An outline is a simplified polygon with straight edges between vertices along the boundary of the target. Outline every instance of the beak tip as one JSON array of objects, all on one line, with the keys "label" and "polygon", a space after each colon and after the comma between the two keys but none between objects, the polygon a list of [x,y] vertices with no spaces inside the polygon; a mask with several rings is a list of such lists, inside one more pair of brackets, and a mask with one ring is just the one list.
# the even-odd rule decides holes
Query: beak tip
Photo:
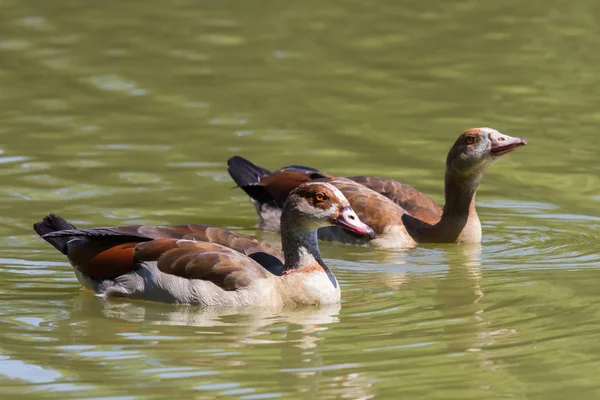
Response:
[{"label": "beak tip", "polygon": [[338,215],[330,220],[330,223],[333,225],[338,226],[344,229],[364,237],[368,237],[370,239],[374,239],[376,236],[376,234],[372,228],[360,220],[356,214],[353,211],[350,206],[346,206]]},{"label": "beak tip", "polygon": [[369,227],[367,234],[370,240],[375,239],[376,235],[375,231],[371,228]]}]

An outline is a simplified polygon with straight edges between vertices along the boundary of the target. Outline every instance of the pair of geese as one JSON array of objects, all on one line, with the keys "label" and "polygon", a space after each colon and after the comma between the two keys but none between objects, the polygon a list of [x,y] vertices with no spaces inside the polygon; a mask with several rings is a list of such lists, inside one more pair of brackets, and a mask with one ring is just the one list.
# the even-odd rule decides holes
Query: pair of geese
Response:
[{"label": "pair of geese", "polygon": [[272,173],[238,156],[228,159],[228,170],[235,183],[250,196],[257,210],[260,228],[281,232],[282,251],[276,249],[256,239],[217,227],[205,225],[159,226],[130,226],[78,229],[61,217],[51,214],[33,226],[40,236],[68,258],[82,286],[103,296],[123,296],[163,302],[216,306],[274,306],[331,304],[340,302],[340,290],[337,280],[321,258],[317,238],[378,247],[401,248],[425,242],[452,243],[472,243],[481,241],[481,225],[475,209],[475,194],[482,176],[489,165],[504,155],[525,144],[525,140],[508,136],[489,128],[474,128],[461,133],[447,155],[445,178],[445,204],[442,208],[428,196],[409,186],[390,179],[359,176],[346,178],[334,176],[315,169],[299,166],[288,166]]}]

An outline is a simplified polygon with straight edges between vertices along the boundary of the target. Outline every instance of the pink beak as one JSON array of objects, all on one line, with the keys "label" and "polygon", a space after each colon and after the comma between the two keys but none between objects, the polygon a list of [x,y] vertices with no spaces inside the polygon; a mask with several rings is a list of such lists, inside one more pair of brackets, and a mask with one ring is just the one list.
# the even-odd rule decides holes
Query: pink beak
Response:
[{"label": "pink beak", "polygon": [[489,133],[490,145],[489,149],[491,154],[495,156],[498,156],[506,154],[516,149],[516,148],[527,144],[526,140],[522,138],[518,138],[509,136],[496,131]]},{"label": "pink beak", "polygon": [[371,239],[374,239],[376,235],[372,228],[371,228],[360,220],[354,211],[350,206],[344,206],[340,208],[338,216],[332,220],[332,223],[343,228],[347,230],[358,234],[367,236]]}]

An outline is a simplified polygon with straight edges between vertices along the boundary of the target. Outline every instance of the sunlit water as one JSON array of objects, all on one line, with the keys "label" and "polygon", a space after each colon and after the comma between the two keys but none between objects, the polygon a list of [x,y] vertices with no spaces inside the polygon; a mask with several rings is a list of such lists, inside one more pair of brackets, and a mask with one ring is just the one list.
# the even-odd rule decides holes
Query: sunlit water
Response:
[{"label": "sunlit water", "polygon": [[[595,1],[391,1],[296,2],[240,1],[198,2],[187,0],[163,2],[0,0],[0,335],[0,398],[46,399],[265,398],[555,399],[600,397],[600,306],[598,301],[600,206],[600,111],[598,7]],[[245,195],[228,179],[224,161],[233,154],[243,155],[270,169],[291,163],[311,165],[333,173],[383,175],[403,180],[441,200],[444,158],[451,143],[464,128],[487,125],[530,142],[492,167],[484,179],[477,199],[485,236],[481,246],[429,245],[406,251],[383,251],[323,243],[322,252],[341,283],[343,303],[335,307],[282,310],[205,309],[120,300],[104,301],[82,291],[63,257],[33,234],[31,224],[49,212],[59,213],[77,225],[210,223],[277,241],[277,235],[255,232],[255,214]]]}]

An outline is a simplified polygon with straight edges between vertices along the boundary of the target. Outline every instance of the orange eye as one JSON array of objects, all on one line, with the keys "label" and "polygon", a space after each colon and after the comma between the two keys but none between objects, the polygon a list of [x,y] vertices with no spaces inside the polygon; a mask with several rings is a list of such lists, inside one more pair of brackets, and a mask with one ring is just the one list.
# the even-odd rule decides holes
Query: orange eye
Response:
[{"label": "orange eye", "polygon": [[325,200],[325,196],[323,194],[319,193],[315,195],[315,199],[320,202],[321,201]]},{"label": "orange eye", "polygon": [[467,136],[466,139],[465,138],[467,144],[473,144],[475,141],[475,137],[473,136]]}]

